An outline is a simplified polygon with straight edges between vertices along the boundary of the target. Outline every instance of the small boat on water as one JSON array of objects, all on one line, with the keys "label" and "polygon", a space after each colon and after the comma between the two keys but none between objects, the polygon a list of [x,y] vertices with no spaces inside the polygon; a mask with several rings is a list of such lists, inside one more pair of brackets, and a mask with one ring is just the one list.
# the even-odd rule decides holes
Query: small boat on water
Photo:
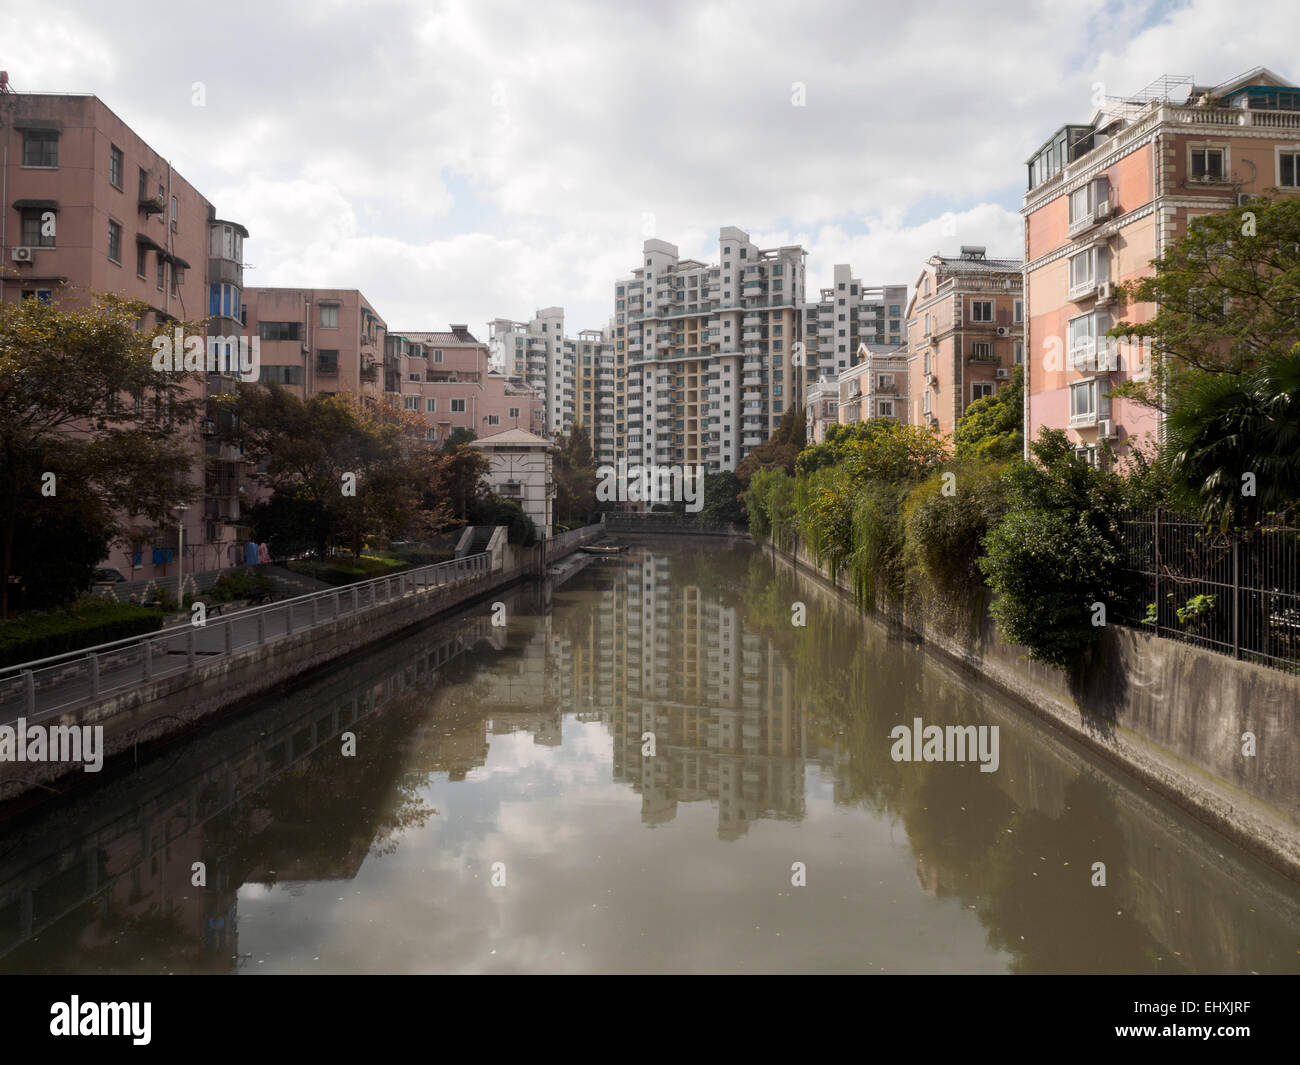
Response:
[{"label": "small boat on water", "polygon": [[584,545],[578,549],[589,554],[601,556],[611,556],[619,554],[627,550],[627,545]]}]

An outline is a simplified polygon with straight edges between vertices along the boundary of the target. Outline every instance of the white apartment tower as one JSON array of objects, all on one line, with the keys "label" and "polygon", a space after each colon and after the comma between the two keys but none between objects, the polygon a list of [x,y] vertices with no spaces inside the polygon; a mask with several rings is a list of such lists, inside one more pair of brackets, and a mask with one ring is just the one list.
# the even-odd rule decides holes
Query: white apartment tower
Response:
[{"label": "white apartment tower", "polygon": [[562,306],[539,309],[529,322],[520,322],[499,318],[490,323],[490,342],[494,361],[499,361],[502,374],[521,379],[545,398],[546,430],[552,436],[568,432],[575,419],[575,389],[573,353],[564,349],[564,312]]},{"label": "white apartment tower", "polygon": [[862,344],[900,348],[907,340],[904,328],[907,293],[907,285],[868,286],[852,276],[852,267],[847,264],[838,264],[834,266],[832,287],[820,289],[820,300],[806,304],[804,310],[804,340],[810,366],[817,366],[823,375],[832,380],[841,372],[860,362],[858,352]]},{"label": "white apartment tower", "polygon": [[806,250],[799,246],[760,250],[739,227],[720,229],[718,262],[712,265],[680,257],[677,246],[655,238],[645,241],[641,264],[615,286],[614,348],[617,365],[626,368],[626,391],[615,394],[615,443],[617,454],[631,465],[703,465],[709,471],[732,470],[751,449],[766,441],[788,406],[801,402],[807,381],[816,381],[816,369],[793,357],[801,340]]}]

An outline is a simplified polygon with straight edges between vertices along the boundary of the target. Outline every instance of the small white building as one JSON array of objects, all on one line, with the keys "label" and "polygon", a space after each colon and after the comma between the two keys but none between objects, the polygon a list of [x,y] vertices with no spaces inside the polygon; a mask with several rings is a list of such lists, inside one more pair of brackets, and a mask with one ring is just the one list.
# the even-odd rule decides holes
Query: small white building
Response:
[{"label": "small white building", "polygon": [[503,497],[516,500],[535,525],[539,534],[551,539],[553,503],[556,492],[552,455],[557,446],[549,440],[522,429],[513,428],[474,441],[472,446],[483,450],[491,463],[487,479],[492,490]]}]

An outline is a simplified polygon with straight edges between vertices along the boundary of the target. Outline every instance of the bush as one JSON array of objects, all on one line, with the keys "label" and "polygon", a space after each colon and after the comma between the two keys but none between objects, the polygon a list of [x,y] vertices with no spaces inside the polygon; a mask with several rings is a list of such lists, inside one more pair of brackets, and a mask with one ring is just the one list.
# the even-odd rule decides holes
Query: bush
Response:
[{"label": "bush", "polygon": [[163,624],[162,612],[132,604],[119,603],[105,597],[86,596],[63,609],[25,613],[0,622],[0,666],[22,663],[158,630]]},{"label": "bush", "polygon": [[1007,507],[1007,486],[1002,477],[1006,466],[972,462],[953,463],[913,488],[903,502],[904,549],[903,560],[911,577],[942,598],[965,600],[984,583],[978,564],[983,536],[999,522]]},{"label": "bush", "polygon": [[223,573],[217,580],[207,594],[208,598],[214,602],[229,602],[270,594],[274,587],[269,579],[252,573]]},{"label": "bush", "polygon": [[390,574],[408,568],[406,563],[369,556],[354,557],[340,556],[325,561],[309,560],[297,560],[287,563],[287,568],[294,572],[337,586],[346,585]]},{"label": "bush", "polygon": [[1101,603],[1109,612],[1125,604],[1127,582],[1121,553],[1117,514],[1122,501],[1122,489],[1117,476],[1077,461],[1064,431],[1043,429],[1039,442],[1030,445],[1035,462],[1014,464],[1007,473],[1008,512],[984,539],[986,555],[978,562],[996,596],[991,611],[1005,638],[1026,647],[1034,658],[1062,668],[1069,667],[1105,630],[1093,622],[1094,604]]},{"label": "bush", "polygon": [[753,474],[744,498],[751,533],[756,540],[772,539],[779,548],[788,549],[793,545],[795,533],[795,518],[794,479],[782,469],[757,469]]},{"label": "bush", "polygon": [[505,498],[494,493],[475,501],[470,513],[470,524],[479,525],[508,526],[508,543],[523,546],[531,546],[537,542],[537,534],[536,527],[517,501]]}]

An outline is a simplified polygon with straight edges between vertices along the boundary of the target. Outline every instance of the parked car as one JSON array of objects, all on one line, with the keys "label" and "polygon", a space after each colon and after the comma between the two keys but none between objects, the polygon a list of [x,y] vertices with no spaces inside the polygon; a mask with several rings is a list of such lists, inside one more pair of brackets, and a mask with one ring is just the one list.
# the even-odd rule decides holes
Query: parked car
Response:
[{"label": "parked car", "polygon": [[115,583],[126,582],[127,578],[118,570],[114,568],[99,568],[94,571],[94,575],[93,579],[94,583]]}]

